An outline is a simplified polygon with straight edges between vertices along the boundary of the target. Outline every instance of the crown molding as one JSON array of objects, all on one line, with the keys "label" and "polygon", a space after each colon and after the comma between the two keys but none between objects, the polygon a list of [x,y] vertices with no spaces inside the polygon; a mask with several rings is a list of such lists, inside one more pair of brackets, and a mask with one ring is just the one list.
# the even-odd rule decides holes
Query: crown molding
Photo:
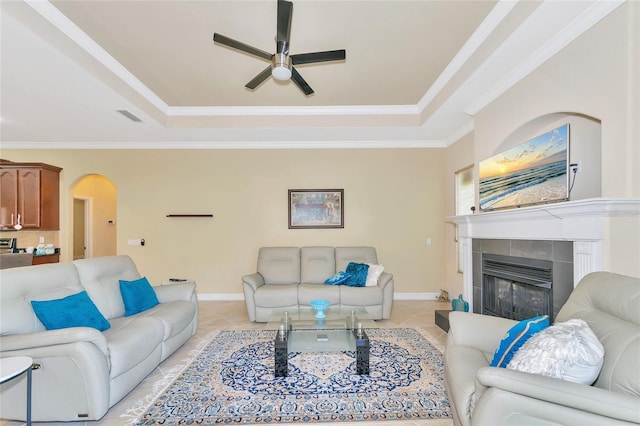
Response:
[{"label": "crown molding", "polygon": [[545,62],[606,16],[625,2],[625,0],[610,0],[608,1],[599,1],[594,3],[559,32],[539,49],[531,55],[517,67],[505,78],[498,82],[485,92],[478,97],[475,101],[462,110],[469,115],[473,116]]},{"label": "crown molding", "polygon": [[159,141],[143,142],[139,141],[123,142],[61,142],[57,141],[49,142],[2,142],[2,150],[15,149],[41,150],[50,149],[62,150],[67,149],[125,150],[132,149],[140,150],[145,149],[223,149],[253,150],[262,149],[423,149],[446,148],[446,143],[441,141],[403,140],[397,141],[385,140],[367,140],[363,141],[280,141],[276,142],[270,141],[266,142],[254,141]]},{"label": "crown molding", "polygon": [[52,4],[47,0],[25,0],[26,3],[89,54],[143,97],[154,106],[166,114],[168,106],[165,102],[131,73],[105,50],[61,12]]},{"label": "crown molding", "polygon": [[290,106],[266,107],[242,107],[238,106],[216,107],[168,107],[166,114],[169,116],[240,116],[322,116],[347,115],[418,115],[420,111],[416,105],[387,105],[385,106]]},{"label": "crown molding", "polygon": [[475,124],[472,117],[468,122],[459,128],[458,130],[447,137],[444,142],[447,147],[456,142],[463,137],[474,130]]},{"label": "crown molding", "polygon": [[418,103],[417,108],[420,112],[425,109],[485,41],[490,35],[508,15],[517,3],[511,0],[500,0],[493,8],[477,29],[473,33],[460,50],[442,72]]}]

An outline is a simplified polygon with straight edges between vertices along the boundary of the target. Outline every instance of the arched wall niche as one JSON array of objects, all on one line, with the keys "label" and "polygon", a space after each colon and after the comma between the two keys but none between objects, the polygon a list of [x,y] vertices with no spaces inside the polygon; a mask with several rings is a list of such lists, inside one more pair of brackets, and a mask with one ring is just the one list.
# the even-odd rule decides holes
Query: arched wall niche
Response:
[{"label": "arched wall niche", "polygon": [[[494,151],[492,156],[567,123],[570,127],[569,134],[569,149],[570,163],[578,163],[579,167],[571,193],[570,200],[575,200],[602,197],[601,181],[602,183],[601,159],[601,121],[597,118],[585,114],[573,112],[557,112],[544,115],[531,120],[518,127],[501,142]],[[570,173],[570,181],[574,178],[573,173]]]}]

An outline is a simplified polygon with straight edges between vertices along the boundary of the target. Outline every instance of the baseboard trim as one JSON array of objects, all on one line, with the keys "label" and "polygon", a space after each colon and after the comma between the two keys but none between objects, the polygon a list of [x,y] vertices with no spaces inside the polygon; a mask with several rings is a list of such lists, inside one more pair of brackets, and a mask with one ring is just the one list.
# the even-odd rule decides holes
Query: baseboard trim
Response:
[{"label": "baseboard trim", "polygon": [[[430,293],[420,292],[395,292],[393,298],[395,300],[437,300],[440,294],[437,292]],[[202,294],[198,293],[198,299],[202,301],[244,301],[244,296],[242,293],[232,294]]]},{"label": "baseboard trim", "polygon": [[441,294],[438,292],[428,293],[422,292],[395,292],[393,298],[395,300],[437,300]]},{"label": "baseboard trim", "polygon": [[197,297],[199,301],[244,301],[244,296],[242,293],[232,294],[204,294],[198,293]]}]

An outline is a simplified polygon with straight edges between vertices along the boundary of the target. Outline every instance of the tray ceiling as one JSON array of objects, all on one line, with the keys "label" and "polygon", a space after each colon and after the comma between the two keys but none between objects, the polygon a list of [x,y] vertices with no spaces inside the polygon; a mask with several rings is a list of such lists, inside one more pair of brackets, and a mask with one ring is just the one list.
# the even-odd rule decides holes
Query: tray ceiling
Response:
[{"label": "tray ceiling", "polygon": [[[267,62],[212,42],[214,31],[269,52],[275,52],[276,1],[146,1],[2,1],[1,140],[6,147],[166,147],[354,146],[444,146],[473,128],[472,115],[620,4],[616,2],[407,1],[395,0],[354,1],[294,0],[290,50],[292,54],[346,48],[346,61],[296,66],[316,93],[306,98],[291,81],[281,83],[270,78],[253,92],[243,86],[267,66]],[[115,111],[124,109],[142,120],[134,123]]]}]

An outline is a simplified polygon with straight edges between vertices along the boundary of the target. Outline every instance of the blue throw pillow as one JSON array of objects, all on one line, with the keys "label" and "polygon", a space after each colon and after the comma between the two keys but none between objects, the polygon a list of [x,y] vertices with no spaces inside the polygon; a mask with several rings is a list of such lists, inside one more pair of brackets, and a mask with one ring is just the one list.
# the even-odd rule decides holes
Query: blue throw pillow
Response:
[{"label": "blue throw pillow", "polygon": [[129,281],[119,280],[120,289],[125,307],[125,317],[139,313],[149,309],[159,304],[159,302],[156,294],[146,277],[143,277],[137,280]]},{"label": "blue throw pillow", "polygon": [[91,327],[103,331],[110,328],[110,324],[105,318],[88,296],[87,291],[83,291],[60,299],[40,301],[31,301],[32,308],[39,319],[47,330],[53,330],[74,327]]},{"label": "blue throw pillow", "polygon": [[366,281],[369,267],[367,264],[361,263],[350,262],[347,267],[345,272],[351,276],[345,281],[346,285],[350,286],[359,287],[363,287],[366,285]]},{"label": "blue throw pillow", "polygon": [[490,366],[506,368],[509,362],[519,348],[533,335],[549,326],[549,319],[548,315],[544,315],[525,320],[519,322],[506,332],[495,352]]},{"label": "blue throw pillow", "polygon": [[329,278],[324,281],[325,284],[334,285],[339,285],[344,283],[348,280],[351,275],[343,271],[339,271],[333,276]]}]

